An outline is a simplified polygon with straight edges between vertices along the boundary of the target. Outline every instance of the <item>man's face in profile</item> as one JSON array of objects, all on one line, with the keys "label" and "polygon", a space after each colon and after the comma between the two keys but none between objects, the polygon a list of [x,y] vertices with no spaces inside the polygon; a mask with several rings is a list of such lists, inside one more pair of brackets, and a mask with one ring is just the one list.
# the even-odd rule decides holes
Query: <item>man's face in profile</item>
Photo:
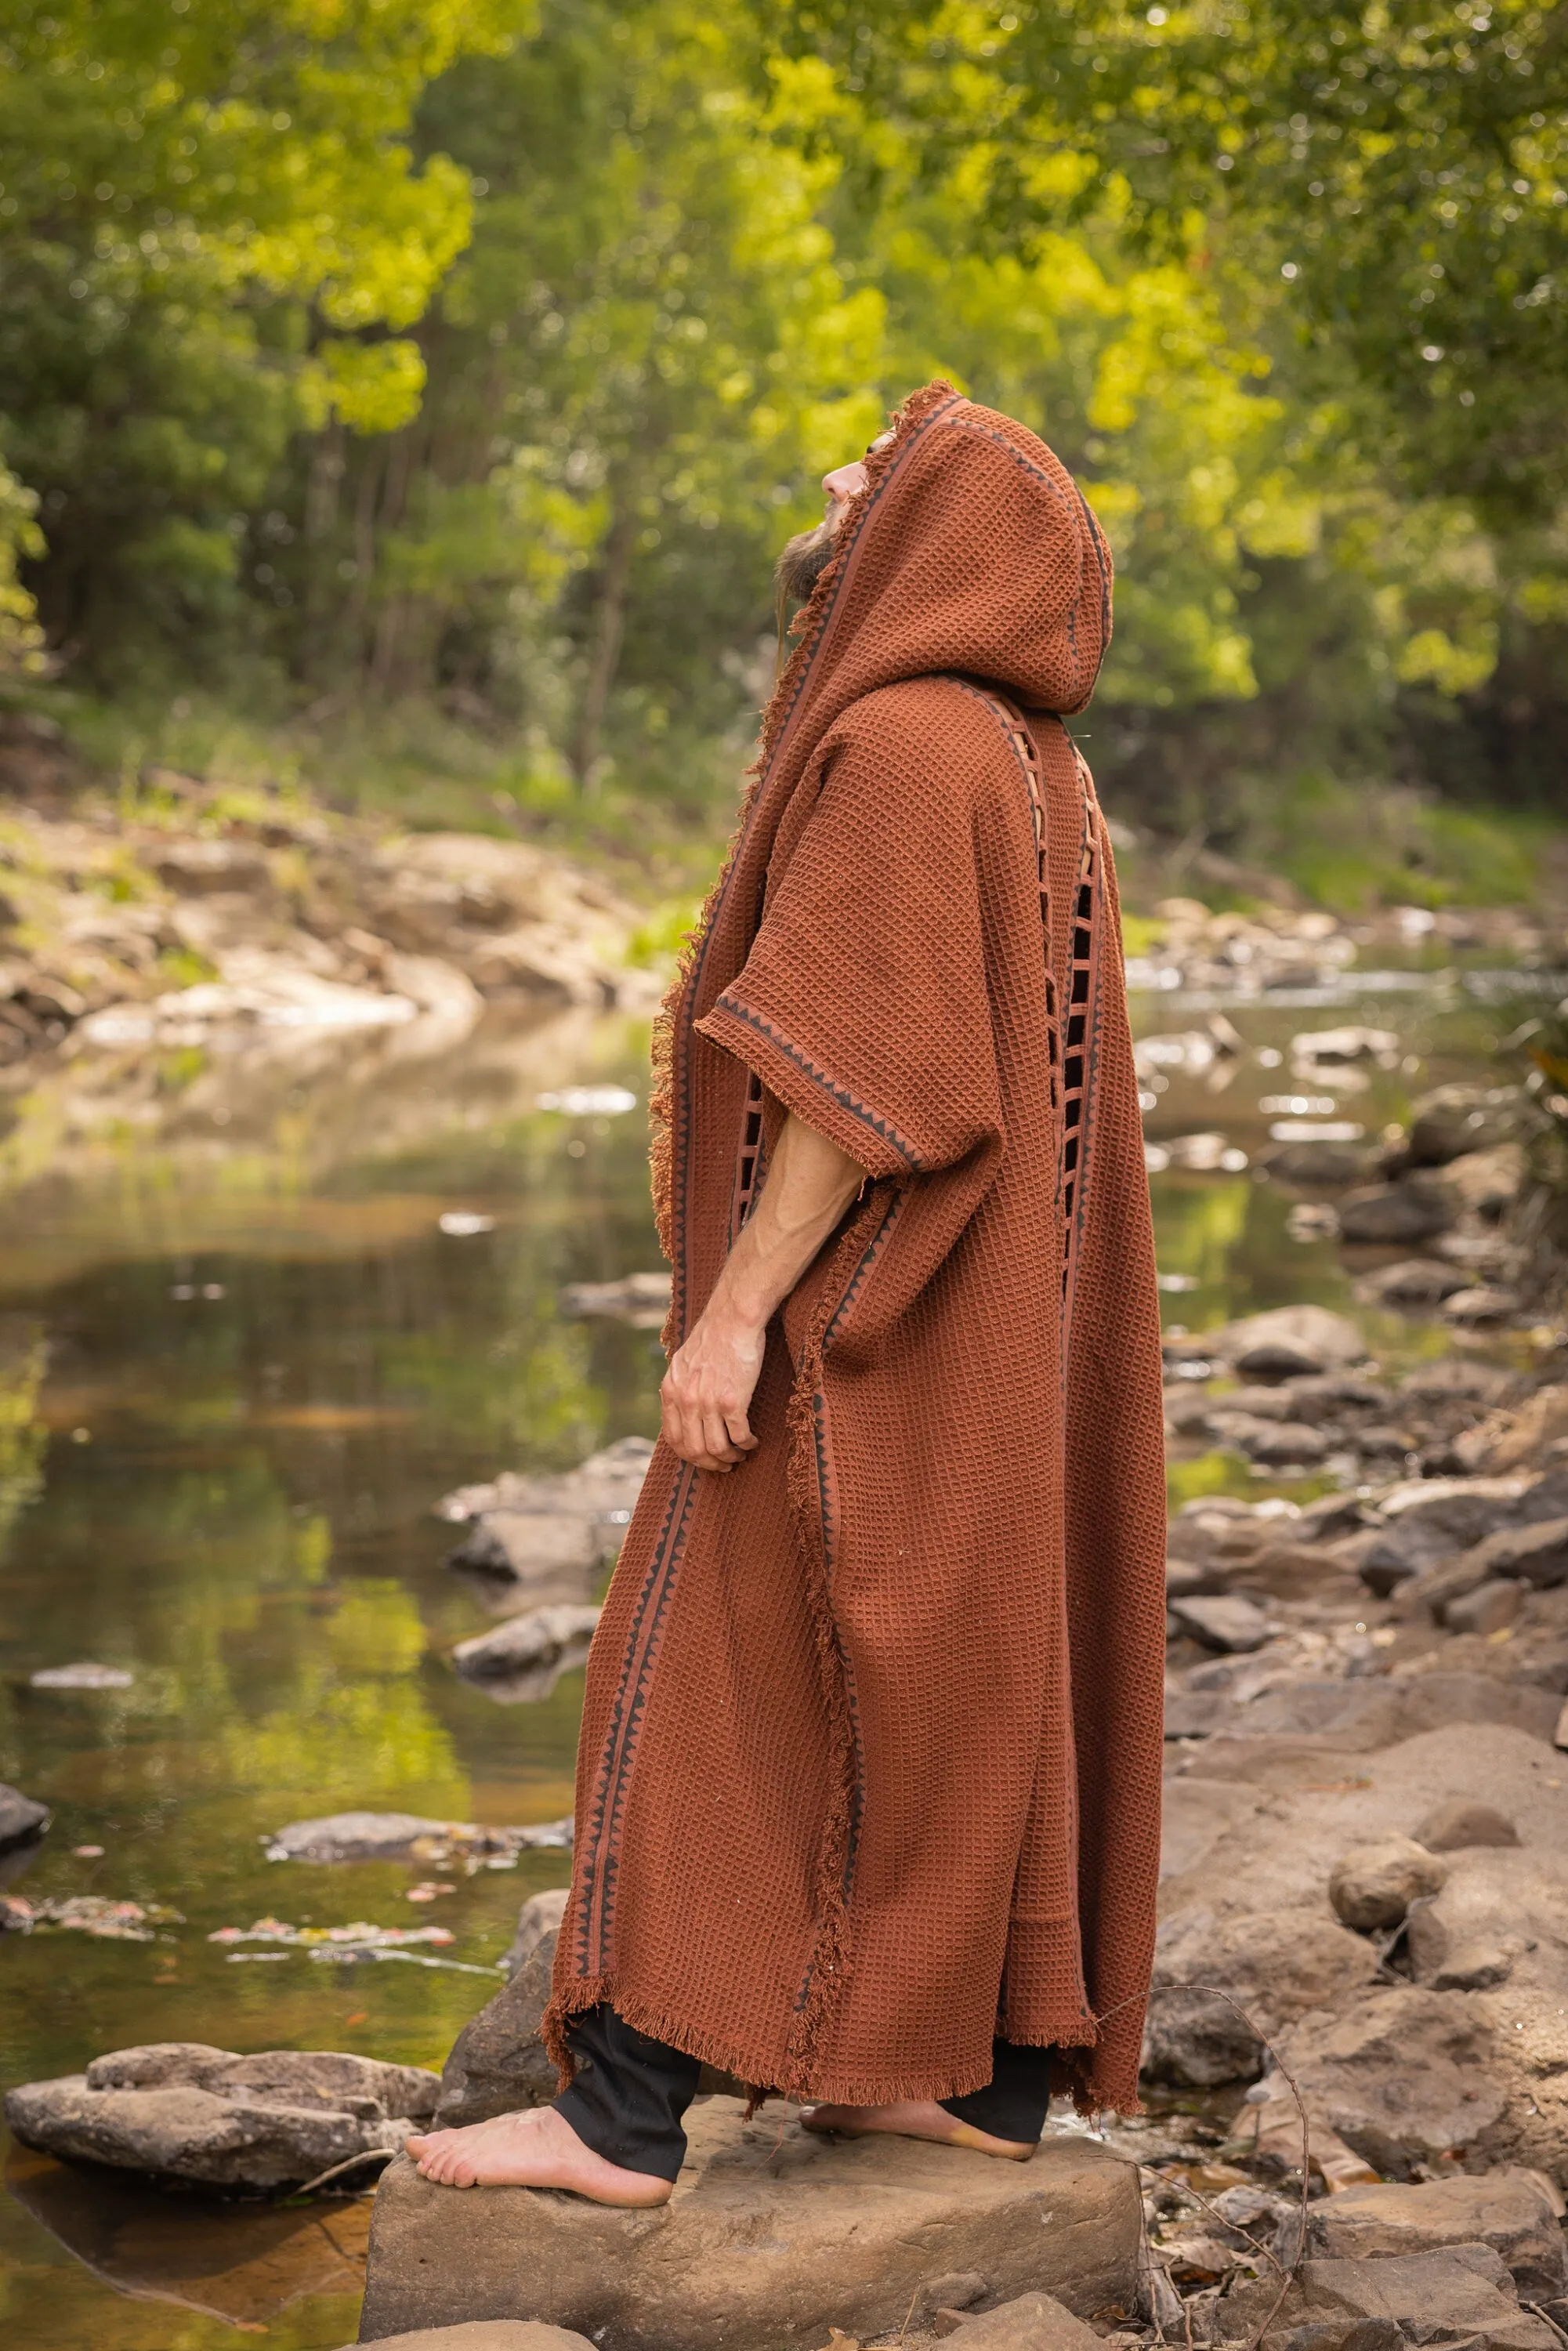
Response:
[{"label": "man's face in profile", "polygon": [[837,534],[850,501],[866,486],[867,473],[863,461],[857,460],[827,473],[821,479],[828,504],[822,522],[789,539],[777,559],[776,579],[783,596],[798,603],[808,599],[833,554]]}]

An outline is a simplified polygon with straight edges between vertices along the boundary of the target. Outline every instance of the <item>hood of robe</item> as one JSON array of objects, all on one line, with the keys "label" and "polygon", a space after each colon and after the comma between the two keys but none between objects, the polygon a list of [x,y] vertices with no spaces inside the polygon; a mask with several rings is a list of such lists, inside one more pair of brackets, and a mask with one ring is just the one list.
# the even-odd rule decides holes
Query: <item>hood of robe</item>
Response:
[{"label": "hood of robe", "polygon": [[[785,812],[831,726],[851,704],[886,686],[940,673],[988,682],[1032,710],[1069,715],[1086,705],[1111,633],[1112,561],[1102,531],[1070,473],[1036,435],[1015,421],[968,401],[940,379],[911,396],[866,460],[868,481],[845,511],[835,553],[793,625],[799,643],[764,714],[761,748],[728,861],[707,901],[654,1029],[651,1110],[653,1196],[663,1243],[676,1272],[666,1343],[677,1344],[686,1323],[686,1271],[675,1235],[685,1176],[686,1143],[673,1132],[696,1024],[743,966],[760,916],[773,844]],[[740,1065],[699,1039],[695,1047],[731,1081]],[[944,745],[934,740],[930,756],[939,768]]]},{"label": "hood of robe", "polygon": [[1071,475],[1039,437],[1016,421],[967,400],[939,380],[914,395],[894,418],[889,436],[867,456],[868,484],[850,504],[839,533],[839,549],[794,624],[800,642],[765,716],[764,766],[794,766],[850,702],[883,685],[925,674],[952,672],[990,682],[1032,708],[1071,715],[1087,705],[1111,634],[1112,561],[1103,532]]}]

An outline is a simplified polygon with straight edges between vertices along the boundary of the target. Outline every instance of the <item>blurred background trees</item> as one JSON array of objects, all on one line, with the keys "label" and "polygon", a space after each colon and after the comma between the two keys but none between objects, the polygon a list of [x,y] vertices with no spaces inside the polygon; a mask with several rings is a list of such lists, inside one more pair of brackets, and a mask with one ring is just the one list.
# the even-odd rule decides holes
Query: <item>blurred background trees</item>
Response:
[{"label": "blurred background trees", "polygon": [[1414,897],[1464,884],[1441,855],[1442,806],[1552,810],[1568,735],[1563,130],[1568,83],[1563,14],[1520,0],[1209,0],[1195,8],[852,0],[12,0],[0,54],[0,666],[9,693],[131,714],[151,743],[237,710],[296,745],[319,781],[432,816],[545,825],[583,813],[714,832],[772,671],[771,554],[818,510],[817,474],[865,444],[892,401],[935,371],[1040,428],[1085,483],[1117,550],[1119,632],[1086,735],[1113,807],[1167,835],[1301,870],[1379,785],[1381,857]]}]

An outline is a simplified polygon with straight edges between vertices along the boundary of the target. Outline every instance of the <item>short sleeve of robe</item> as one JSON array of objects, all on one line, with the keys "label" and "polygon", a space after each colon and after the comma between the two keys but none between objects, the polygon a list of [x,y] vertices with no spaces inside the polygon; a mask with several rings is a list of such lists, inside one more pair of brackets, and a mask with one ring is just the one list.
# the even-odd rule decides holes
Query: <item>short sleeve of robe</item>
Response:
[{"label": "short sleeve of robe", "polygon": [[775,885],[744,967],[697,1026],[702,1033],[747,1063],[784,1107],[824,1134],[873,1177],[912,1176],[956,1166],[979,1151],[988,1156],[1001,1140],[1000,1092],[987,981],[974,812],[962,773],[936,774],[905,756],[889,760],[872,742],[852,739],[831,750],[818,799]]}]

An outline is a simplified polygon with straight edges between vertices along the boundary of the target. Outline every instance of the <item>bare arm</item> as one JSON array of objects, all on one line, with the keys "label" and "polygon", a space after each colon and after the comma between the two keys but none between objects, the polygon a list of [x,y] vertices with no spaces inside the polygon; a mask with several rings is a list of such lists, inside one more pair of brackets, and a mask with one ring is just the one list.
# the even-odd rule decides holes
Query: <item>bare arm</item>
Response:
[{"label": "bare arm", "polygon": [[766,1325],[817,1254],[864,1180],[865,1171],[818,1131],[790,1114],[779,1135],[760,1196],[720,1274],[707,1307],[672,1361],[661,1388],[664,1437],[679,1457],[703,1469],[729,1471],[757,1445],[747,1416],[763,1359]]}]

